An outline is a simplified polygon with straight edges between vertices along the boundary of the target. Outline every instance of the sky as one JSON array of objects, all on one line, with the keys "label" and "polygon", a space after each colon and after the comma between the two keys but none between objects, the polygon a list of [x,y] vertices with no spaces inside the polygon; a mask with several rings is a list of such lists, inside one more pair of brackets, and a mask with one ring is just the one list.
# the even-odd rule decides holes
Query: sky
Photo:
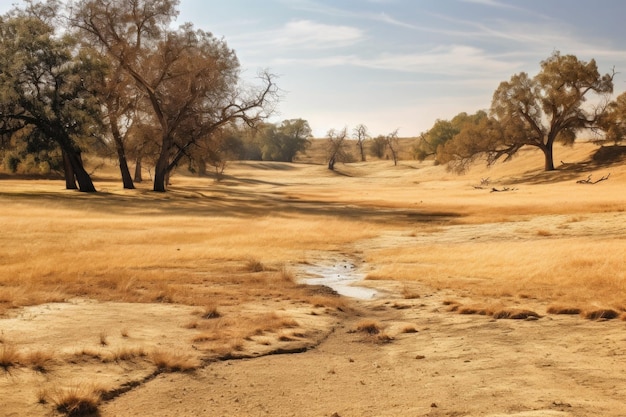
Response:
[{"label": "sky", "polygon": [[[620,0],[242,0],[180,0],[178,23],[188,22],[225,40],[238,56],[244,81],[253,84],[259,71],[266,70],[276,75],[282,97],[272,121],[300,118],[308,121],[316,137],[324,137],[329,130],[347,128],[350,133],[359,124],[365,124],[372,136],[391,133],[397,129],[400,137],[417,136],[431,127],[437,119],[450,119],[460,112],[472,113],[490,107],[492,95],[499,83],[520,72],[526,72],[532,76],[540,70],[540,63],[555,51],[575,55],[583,61],[595,59],[602,74],[615,70],[615,96],[626,89],[626,1]],[[0,0],[0,12],[4,13],[10,6],[10,0]]]}]

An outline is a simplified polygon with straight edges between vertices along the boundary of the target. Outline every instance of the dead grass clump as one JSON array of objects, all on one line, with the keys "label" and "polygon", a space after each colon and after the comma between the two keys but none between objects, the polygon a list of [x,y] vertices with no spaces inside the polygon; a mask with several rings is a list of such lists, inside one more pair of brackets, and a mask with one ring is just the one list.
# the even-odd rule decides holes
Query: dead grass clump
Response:
[{"label": "dead grass clump", "polygon": [[296,281],[296,277],[294,272],[286,266],[282,265],[278,272],[280,281],[290,283],[295,283]]},{"label": "dead grass clump", "polygon": [[476,315],[493,316],[497,310],[492,306],[473,305],[467,306],[460,305],[456,310],[459,314],[468,315]]},{"label": "dead grass clump", "polygon": [[381,333],[384,327],[377,321],[373,320],[363,320],[356,324],[355,331],[358,332],[365,333],[369,335],[377,335]]},{"label": "dead grass clump", "polygon": [[413,325],[406,325],[401,329],[401,333],[409,334],[410,333],[417,333],[418,331],[418,329]]},{"label": "dead grass clump", "polygon": [[39,394],[39,401],[47,402],[48,398],[54,405],[57,411],[71,417],[91,415],[96,413],[101,400],[102,389],[92,384],[85,383],[61,389],[56,390],[49,395],[45,392]]},{"label": "dead grass clump", "polygon": [[22,356],[18,350],[13,345],[7,344],[3,344],[0,348],[0,368],[3,368],[5,372],[9,371],[11,367],[17,366],[20,362]]},{"label": "dead grass clump", "polygon": [[220,318],[222,314],[218,311],[217,306],[211,305],[213,306],[207,306],[204,310],[203,314],[200,316],[204,319],[213,319]]},{"label": "dead grass clump", "polygon": [[547,312],[548,314],[567,315],[577,315],[581,314],[582,310],[581,308],[574,307],[570,306],[554,305],[548,307]]},{"label": "dead grass clump", "polygon": [[544,229],[537,230],[537,235],[540,236],[545,237],[552,236],[552,232],[549,231]]},{"label": "dead grass clump", "polygon": [[152,361],[158,369],[168,372],[189,372],[198,368],[199,364],[197,359],[189,355],[182,354],[161,350],[155,350],[150,356]]},{"label": "dead grass clump", "polygon": [[374,335],[373,336],[373,340],[375,343],[382,344],[391,343],[394,339],[392,336],[385,332],[381,332],[381,333]]},{"label": "dead grass clump", "polygon": [[255,258],[250,258],[246,261],[245,266],[245,270],[249,272],[262,272],[266,270],[265,266],[262,262]]},{"label": "dead grass clump", "polygon": [[129,361],[134,359],[138,357],[143,357],[148,356],[144,348],[138,347],[123,347],[125,348],[120,348],[116,350],[111,353],[111,360],[116,361]]},{"label": "dead grass clump", "polygon": [[589,310],[582,313],[584,318],[591,320],[610,320],[619,317],[619,313],[612,309],[595,309],[593,310]]},{"label": "dead grass clump", "polygon": [[404,286],[402,290],[402,295],[404,299],[418,299],[421,297],[420,294],[406,286]]},{"label": "dead grass clump", "polygon": [[520,309],[504,309],[494,313],[493,316],[496,319],[511,319],[522,320],[534,318],[537,319],[541,317],[540,315],[535,312],[530,310]]},{"label": "dead grass clump", "polygon": [[54,361],[54,357],[52,353],[44,351],[38,350],[39,351],[34,351],[24,354],[20,361],[23,365],[28,366],[32,369],[37,372],[44,373],[48,371],[50,366]]},{"label": "dead grass clump", "polygon": [[261,333],[265,331],[276,331],[283,328],[295,328],[299,326],[298,322],[292,318],[280,315],[274,312],[263,314],[253,320],[251,324],[257,329],[252,333]]}]

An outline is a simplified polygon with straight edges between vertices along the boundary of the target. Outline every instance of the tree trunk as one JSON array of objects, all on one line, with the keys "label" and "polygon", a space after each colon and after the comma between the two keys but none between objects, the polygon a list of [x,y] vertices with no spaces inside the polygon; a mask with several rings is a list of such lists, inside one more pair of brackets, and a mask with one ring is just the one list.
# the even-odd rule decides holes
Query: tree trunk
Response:
[{"label": "tree trunk", "polygon": [[111,132],[115,142],[119,163],[123,184],[123,189],[134,189],[133,179],[132,179],[127,162],[123,140],[117,124],[117,117],[114,115],[109,115]]},{"label": "tree trunk", "polygon": [[207,175],[206,161],[205,161],[204,157],[200,156],[199,156],[196,161],[198,165],[198,176],[201,177],[206,177]]},{"label": "tree trunk", "polygon": [[358,143],[359,148],[361,157],[361,161],[364,162],[366,161],[366,157],[364,149],[364,144],[362,141]]},{"label": "tree trunk", "polygon": [[332,171],[334,171],[334,166],[336,161],[335,157],[333,157],[329,160],[328,165],[328,169]]},{"label": "tree trunk", "polygon": [[66,185],[66,189],[70,190],[74,190],[78,189],[77,184],[76,186],[76,181],[73,168],[69,158],[65,150],[62,149],[62,154],[64,169],[64,174]]},{"label": "tree trunk", "polygon": [[96,192],[95,187],[89,175],[85,169],[83,165],[82,158],[80,152],[73,149],[66,149],[65,152],[74,174],[75,179],[78,183],[79,191],[84,192]]},{"label": "tree trunk", "polygon": [[134,176],[134,182],[139,183],[143,182],[142,181],[142,156],[138,156],[136,160]]},{"label": "tree trunk", "polygon": [[165,192],[168,179],[168,173],[169,159],[166,151],[162,151],[157,162],[155,166],[155,174],[153,186],[153,191],[160,192]]},{"label": "tree trunk", "polygon": [[545,171],[552,171],[555,169],[553,159],[553,148],[551,144],[550,144],[543,148],[542,147],[543,154],[544,152],[545,162]]}]

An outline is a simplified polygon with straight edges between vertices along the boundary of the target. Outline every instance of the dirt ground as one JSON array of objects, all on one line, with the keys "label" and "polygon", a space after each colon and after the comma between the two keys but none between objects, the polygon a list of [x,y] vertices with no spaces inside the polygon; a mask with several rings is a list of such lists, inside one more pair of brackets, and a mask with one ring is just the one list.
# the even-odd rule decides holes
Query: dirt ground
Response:
[{"label": "dirt ground", "polygon": [[[32,389],[48,382],[99,378],[119,387],[132,380],[131,388],[103,402],[96,415],[105,416],[429,416],[624,416],[626,392],[626,340],[623,321],[589,321],[577,316],[545,315],[545,305],[524,299],[524,306],[540,313],[539,320],[500,320],[478,315],[463,315],[448,311],[444,303],[456,294],[415,284],[410,287],[413,299],[399,294],[407,291],[407,284],[387,281],[366,282],[379,291],[373,300],[351,300],[347,309],[314,311],[284,304],[277,308],[296,319],[302,328],[317,329],[288,349],[267,351],[273,354],[241,359],[206,360],[195,371],[150,373],[140,361],[107,364],[94,360],[57,368],[46,374],[23,369],[5,371],[0,378],[0,391],[11,395],[2,399],[1,416],[51,415],[50,404],[38,404]],[[194,330],[183,325],[195,313],[191,307],[163,304],[101,303],[78,301],[25,308],[2,322],[2,338],[40,347],[50,344],[66,354],[94,346],[105,328],[109,344],[147,344],[194,352],[188,341]],[[380,334],[370,334],[356,330],[365,321],[380,324]],[[276,310],[276,304],[258,302],[254,308]],[[256,353],[248,350],[241,355]]]},{"label": "dirt ground", "polygon": [[[158,297],[135,303],[123,298],[59,297],[61,301],[28,305],[23,296],[35,288],[2,282],[7,313],[0,317],[0,417],[68,415],[56,406],[64,398],[96,392],[102,396],[96,410],[76,414],[104,417],[159,416],[255,417],[259,416],[336,417],[387,416],[430,416],[549,417],[626,416],[626,308],[622,294],[626,284],[624,170],[613,167],[611,179],[593,187],[574,182],[582,174],[561,170],[556,185],[539,174],[532,181],[499,183],[493,171],[494,185],[521,188],[508,194],[473,187],[476,178],[439,181],[439,170],[426,182],[428,170],[402,167],[379,178],[322,176],[311,186],[309,177],[316,167],[289,167],[299,175],[279,188],[273,180],[278,174],[270,171],[263,186],[255,183],[254,201],[238,202],[247,209],[236,212],[245,230],[232,246],[252,240],[262,229],[254,220],[262,213],[277,211],[285,222],[293,216],[323,216],[289,236],[266,235],[258,252],[296,253],[288,266],[296,281],[329,274],[346,289],[343,274],[369,279],[358,282],[360,298],[331,297],[321,281],[285,294],[273,277],[257,278],[255,290],[238,299],[233,293],[253,281],[189,280],[184,290],[192,296],[201,289],[215,291],[219,314],[212,317],[205,304],[187,305]],[[48,188],[33,202],[21,201],[21,190],[11,191],[8,183],[5,201],[14,204],[5,224],[15,224],[15,236],[36,228],[25,248],[43,235],[56,248],[57,238],[49,229],[55,215],[65,215],[66,207],[22,217],[21,211],[47,205]],[[214,264],[207,261],[189,272],[184,254],[191,229],[165,225],[178,233],[171,244],[158,249],[156,260],[143,266],[159,277],[165,264],[172,279],[206,274]],[[292,248],[294,240],[309,227],[331,233],[357,218],[359,231],[368,226],[376,214],[376,230],[320,247],[327,237],[304,233],[314,244]],[[219,198],[174,197],[167,221],[195,206],[205,219],[207,207],[222,214]],[[615,319],[589,320],[578,314],[549,314],[556,302],[571,302],[580,308],[615,308]],[[27,256],[10,255],[19,238],[6,239],[0,259],[24,261],[10,271],[52,277],[47,268],[28,265]],[[461,314],[460,306],[484,305],[499,304],[508,311],[528,311],[517,319],[497,319],[497,315]],[[112,219],[92,220],[103,229],[87,227],[87,244],[116,244],[116,235],[105,233]],[[134,225],[122,227],[140,217],[126,219],[117,230],[142,249],[153,242],[134,241]],[[98,294],[99,285],[132,286],[112,279],[87,280],[86,290]],[[201,235],[190,258],[200,263],[210,241]],[[78,278],[100,273],[104,257],[97,264],[66,274]],[[239,185],[224,185],[230,199],[251,192],[246,181]],[[256,178],[267,170],[243,165],[238,172],[242,178]],[[439,221],[433,213],[453,211],[467,213],[454,221]],[[141,223],[146,230],[171,236],[152,223]],[[345,215],[344,223],[333,223],[327,213]],[[221,255],[240,269],[239,257]],[[451,265],[466,250],[471,259]],[[383,197],[369,188],[372,181],[385,193]],[[425,260],[414,255],[435,247]],[[328,193],[329,186],[343,185],[343,191]],[[72,206],[87,203],[72,195]],[[147,280],[134,286],[146,292]],[[46,220],[32,226],[34,215]],[[267,263],[266,256],[257,256],[258,263]],[[560,263],[549,263],[551,257],[560,257]],[[255,274],[237,272],[251,280]],[[236,330],[248,326],[244,337]],[[93,206],[85,205],[85,213],[93,212]],[[324,303],[312,301],[324,295]],[[150,259],[151,250],[140,255]],[[124,269],[111,269],[114,276]]]}]

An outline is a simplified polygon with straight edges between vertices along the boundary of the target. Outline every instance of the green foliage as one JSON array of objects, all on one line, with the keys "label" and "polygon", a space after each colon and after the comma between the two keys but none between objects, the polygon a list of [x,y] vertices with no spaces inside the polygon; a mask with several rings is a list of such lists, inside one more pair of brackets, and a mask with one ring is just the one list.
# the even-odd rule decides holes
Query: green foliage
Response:
[{"label": "green foliage", "polygon": [[[68,156],[72,167],[71,178],[75,173],[82,191],[96,191],[88,175],[82,166],[80,155],[81,149],[87,147],[100,132],[102,116],[92,86],[104,64],[94,61],[86,51],[78,49],[76,40],[69,35],[61,36],[56,34],[52,18],[55,14],[54,1],[43,4],[33,4],[25,11],[17,10],[2,17],[0,23],[0,121],[1,133],[10,137],[13,145],[22,153],[42,155],[47,152],[54,152],[61,148]],[[37,157],[32,158],[32,162],[38,164]],[[20,146],[19,141],[27,146]]]},{"label": "green foliage", "polygon": [[[430,130],[421,134],[417,142],[414,144],[413,151],[416,158],[421,161],[429,157],[437,154],[439,148],[459,134],[466,124],[475,124],[487,116],[486,112],[481,110],[471,116],[464,112],[458,114],[451,121],[438,119]],[[440,163],[440,159],[436,157],[435,162]]]},{"label": "green foliage", "polygon": [[291,120],[286,120],[277,125],[271,124],[265,124],[259,131],[257,138],[262,154],[262,159],[271,161],[292,162],[298,152],[304,152],[310,144],[310,139],[312,136],[312,131],[307,121],[302,119],[293,119]]}]

